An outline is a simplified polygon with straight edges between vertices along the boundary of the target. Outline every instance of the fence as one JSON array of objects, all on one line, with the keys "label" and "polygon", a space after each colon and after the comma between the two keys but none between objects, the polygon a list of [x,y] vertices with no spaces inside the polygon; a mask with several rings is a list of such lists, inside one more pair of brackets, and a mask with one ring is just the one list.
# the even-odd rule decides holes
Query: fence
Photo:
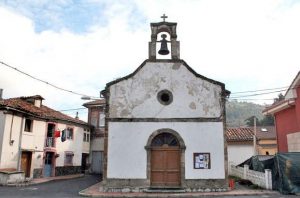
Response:
[{"label": "fence", "polygon": [[264,173],[256,171],[250,170],[248,165],[244,165],[244,167],[240,167],[232,165],[230,167],[230,174],[237,177],[249,180],[254,184],[266,189],[272,190],[272,177],[271,170],[267,169],[266,168]]}]

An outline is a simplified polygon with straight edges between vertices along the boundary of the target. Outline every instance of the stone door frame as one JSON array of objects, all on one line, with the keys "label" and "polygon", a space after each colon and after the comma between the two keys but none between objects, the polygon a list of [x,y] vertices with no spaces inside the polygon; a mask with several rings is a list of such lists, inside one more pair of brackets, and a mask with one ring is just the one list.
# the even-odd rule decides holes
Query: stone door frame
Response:
[{"label": "stone door frame", "polygon": [[149,137],[146,145],[145,148],[147,152],[147,183],[151,184],[151,148],[152,150],[151,144],[153,139],[158,135],[162,133],[169,133],[175,136],[177,139],[179,143],[180,155],[180,183],[181,187],[185,187],[183,186],[185,183],[185,151],[186,147],[184,142],[182,138],[179,133],[171,129],[167,128],[162,128],[164,129],[159,129],[152,133]]}]

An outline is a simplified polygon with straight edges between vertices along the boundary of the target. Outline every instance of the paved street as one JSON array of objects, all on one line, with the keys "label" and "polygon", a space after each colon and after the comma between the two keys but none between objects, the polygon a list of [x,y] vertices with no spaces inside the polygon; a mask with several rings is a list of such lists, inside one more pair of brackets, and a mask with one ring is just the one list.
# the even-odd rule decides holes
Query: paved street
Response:
[{"label": "paved street", "polygon": [[[10,198],[15,197],[13,198],[36,197],[79,197],[78,192],[100,181],[100,177],[97,175],[87,175],[80,178],[65,180],[60,180],[52,181],[45,183],[23,187],[0,187],[0,197],[6,197]],[[270,198],[272,197],[281,198],[290,197],[295,198],[298,196],[286,195],[258,195],[256,196],[253,195],[249,196],[214,196],[216,197],[231,198],[229,197],[240,198]],[[210,196],[201,196],[204,197],[212,197]]]},{"label": "paved street", "polygon": [[[247,196],[213,196],[215,197],[230,198],[297,198],[297,196],[289,195],[261,195],[253,196],[255,195],[251,195]],[[208,196],[206,197],[210,197],[212,196]]]},{"label": "paved street", "polygon": [[22,197],[80,197],[78,194],[79,191],[84,189],[100,181],[100,179],[99,175],[86,175],[86,176],[79,178],[66,180],[52,181],[45,183],[23,187],[1,187],[0,185],[0,197],[17,197],[15,198]]}]

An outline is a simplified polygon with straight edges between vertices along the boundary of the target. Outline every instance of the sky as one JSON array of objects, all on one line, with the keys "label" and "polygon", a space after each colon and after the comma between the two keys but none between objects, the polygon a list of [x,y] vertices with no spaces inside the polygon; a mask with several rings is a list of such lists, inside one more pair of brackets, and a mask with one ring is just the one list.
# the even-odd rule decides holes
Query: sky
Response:
[{"label": "sky", "polygon": [[[252,92],[236,94],[237,92],[284,87],[288,87],[299,71],[300,65],[300,1],[293,0],[145,0],[12,0],[0,0],[0,61],[35,77],[67,90],[97,98],[108,82],[132,73],[148,56],[148,43],[151,39],[150,22],[161,22],[160,16],[165,13],[168,17],[166,21],[177,22],[177,33],[180,44],[180,57],[198,73],[212,79],[225,83],[226,89],[232,92],[231,96],[233,100],[237,95],[239,100],[263,104],[270,104],[278,92],[266,95],[251,96],[242,98],[240,96],[253,94]],[[88,102],[81,99],[81,96],[60,90],[28,77],[0,63],[0,88],[4,89],[2,98],[36,95],[41,95],[46,99],[42,103],[57,110],[81,108],[83,103]],[[78,110],[80,119],[87,120],[86,109]],[[75,116],[76,111],[65,111],[68,115]],[[268,92],[281,90],[277,89]]]}]

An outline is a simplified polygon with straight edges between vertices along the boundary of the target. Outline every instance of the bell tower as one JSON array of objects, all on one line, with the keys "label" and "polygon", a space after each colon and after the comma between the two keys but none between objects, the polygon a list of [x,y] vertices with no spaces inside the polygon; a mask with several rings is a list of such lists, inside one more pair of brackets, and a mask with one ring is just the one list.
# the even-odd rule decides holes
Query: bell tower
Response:
[{"label": "bell tower", "polygon": [[[157,43],[161,43],[160,48],[160,50],[158,50],[158,54],[162,55],[163,56],[168,55],[170,52],[168,48],[168,44],[170,44],[171,48],[171,59],[180,59],[179,41],[177,41],[177,37],[176,30],[177,23],[167,22],[165,20],[167,17],[164,13],[164,15],[160,17],[164,20],[162,22],[154,23],[150,23],[151,29],[151,40],[149,43],[149,59],[152,60],[158,59],[157,58]],[[158,38],[160,34],[161,38]]]}]

